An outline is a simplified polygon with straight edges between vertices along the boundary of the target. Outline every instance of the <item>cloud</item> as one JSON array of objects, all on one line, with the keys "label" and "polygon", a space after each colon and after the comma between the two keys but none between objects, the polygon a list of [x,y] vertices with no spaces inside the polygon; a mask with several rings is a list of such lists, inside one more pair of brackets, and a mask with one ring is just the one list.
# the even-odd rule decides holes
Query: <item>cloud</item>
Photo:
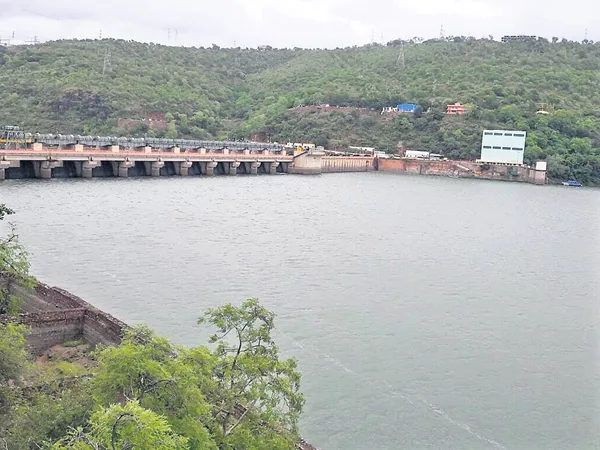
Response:
[{"label": "cloud", "polygon": [[270,45],[280,47],[332,47],[365,44],[372,40],[378,41],[417,36],[429,38],[438,36],[442,23],[447,35],[500,36],[504,34],[532,34],[581,40],[589,27],[589,39],[600,40],[600,31],[596,31],[593,20],[600,8],[594,0],[571,0],[568,5],[557,0],[448,0],[223,0],[216,1],[178,0],[161,1],[151,0],[0,0],[0,38],[10,37],[14,31],[16,44],[36,36],[42,40],[82,38],[113,37],[174,45],[209,46],[214,43],[223,46],[244,46]]},{"label": "cloud", "polygon": [[499,18],[503,16],[501,7],[499,2],[494,5],[481,1],[469,0],[420,0],[416,2],[407,2],[399,1],[400,8],[416,15],[423,16],[429,16],[433,15],[437,16],[446,15],[452,17],[474,18],[479,20],[483,20],[493,18]]}]

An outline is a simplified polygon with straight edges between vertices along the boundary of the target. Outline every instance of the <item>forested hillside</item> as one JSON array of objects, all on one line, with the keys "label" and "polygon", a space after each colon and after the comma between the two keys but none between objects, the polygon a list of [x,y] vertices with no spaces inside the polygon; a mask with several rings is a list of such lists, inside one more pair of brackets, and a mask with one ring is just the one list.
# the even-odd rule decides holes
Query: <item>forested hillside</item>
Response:
[{"label": "forested hillside", "polygon": [[[20,125],[32,131],[93,134],[126,132],[118,127],[118,118],[139,118],[151,112],[165,113],[170,124],[164,131],[149,130],[143,123],[134,130],[137,134],[166,134],[173,137],[218,138],[247,138],[261,131],[275,141],[312,141],[326,146],[369,145],[392,151],[400,142],[407,148],[435,151],[453,158],[476,158],[483,128],[523,128],[529,132],[526,160],[548,159],[551,177],[558,179],[573,177],[589,183],[600,183],[600,104],[600,44],[550,41],[505,44],[488,40],[455,38],[444,41],[402,42],[334,50],[179,48],[112,40],[94,41],[61,41],[29,47],[14,47],[0,50],[0,85],[4,98],[0,122]],[[423,107],[417,114],[388,117],[379,115],[380,108],[403,102],[417,103]],[[469,112],[465,117],[446,117],[445,105],[456,102],[466,104]],[[322,104],[357,108],[318,110],[298,106]],[[535,114],[542,103],[550,115]]]}]

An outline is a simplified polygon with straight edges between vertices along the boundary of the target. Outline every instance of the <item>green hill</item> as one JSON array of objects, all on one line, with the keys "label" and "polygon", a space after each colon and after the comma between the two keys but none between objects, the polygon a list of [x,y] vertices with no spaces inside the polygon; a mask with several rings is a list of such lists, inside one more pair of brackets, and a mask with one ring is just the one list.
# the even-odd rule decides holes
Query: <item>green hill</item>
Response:
[{"label": "green hill", "polygon": [[[0,48],[0,88],[5,100],[0,111],[0,123],[17,124],[33,131],[96,134],[121,134],[117,119],[142,117],[149,112],[165,113],[170,124],[166,131],[150,130],[151,134],[201,138],[247,138],[254,133],[264,133],[276,141],[313,141],[326,146],[368,145],[392,151],[400,141],[405,147],[442,153],[452,158],[477,158],[483,128],[514,128],[528,131],[526,162],[548,159],[551,177],[558,179],[574,177],[588,183],[600,184],[600,44],[544,41],[506,44],[469,38],[455,38],[449,41],[402,42],[332,50],[180,48],[121,41],[62,41],[26,47]],[[379,114],[380,108],[403,102],[417,103],[424,109],[416,114],[391,117]],[[463,102],[470,112],[465,117],[449,117],[444,114],[447,103]],[[351,108],[303,108],[298,106],[320,104]],[[546,105],[549,115],[535,114],[541,104]],[[148,132],[143,124],[135,132]]]}]

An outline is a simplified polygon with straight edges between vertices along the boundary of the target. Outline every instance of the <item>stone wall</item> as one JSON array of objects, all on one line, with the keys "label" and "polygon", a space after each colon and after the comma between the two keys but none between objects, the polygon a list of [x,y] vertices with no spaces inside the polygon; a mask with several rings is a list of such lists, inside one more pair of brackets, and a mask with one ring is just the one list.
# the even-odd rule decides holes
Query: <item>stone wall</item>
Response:
[{"label": "stone wall", "polygon": [[388,172],[456,177],[475,178],[495,180],[521,182],[525,182],[537,184],[546,184],[546,172],[523,166],[504,165],[477,163],[466,161],[441,161],[425,160],[403,159],[378,159],[378,171]]},{"label": "stone wall", "polygon": [[60,310],[51,312],[33,313],[25,313],[20,315],[20,322],[29,328],[27,339],[33,354],[40,354],[52,346],[66,342],[83,338],[83,333],[86,309],[80,308],[78,309]]},{"label": "stone wall", "polygon": [[104,312],[97,309],[80,298],[62,289],[55,287],[51,287],[43,283],[38,283],[34,289],[27,289],[20,286],[11,286],[11,292],[23,299],[22,312],[19,316],[20,322],[29,327],[28,339],[33,353],[41,353],[54,345],[71,340],[82,339],[93,345],[116,345],[120,343],[123,331],[128,327],[125,323]]}]

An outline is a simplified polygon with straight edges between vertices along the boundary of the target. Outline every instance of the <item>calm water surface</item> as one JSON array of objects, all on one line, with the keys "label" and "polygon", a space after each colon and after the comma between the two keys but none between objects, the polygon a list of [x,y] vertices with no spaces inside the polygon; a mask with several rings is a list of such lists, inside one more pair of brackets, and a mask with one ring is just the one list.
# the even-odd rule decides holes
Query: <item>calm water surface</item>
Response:
[{"label": "calm water surface", "polygon": [[0,184],[0,199],[18,211],[15,221],[24,242],[32,253],[33,271],[42,281],[65,288],[131,324],[146,323],[180,343],[194,345],[205,342],[207,332],[194,324],[205,308],[255,296],[277,313],[277,339],[284,354],[299,359],[307,402],[301,426],[302,435],[323,449],[600,449],[600,370],[598,345],[600,285],[600,190],[377,174],[341,174],[316,177],[275,176],[202,179],[188,178],[101,180],[6,181]]}]

